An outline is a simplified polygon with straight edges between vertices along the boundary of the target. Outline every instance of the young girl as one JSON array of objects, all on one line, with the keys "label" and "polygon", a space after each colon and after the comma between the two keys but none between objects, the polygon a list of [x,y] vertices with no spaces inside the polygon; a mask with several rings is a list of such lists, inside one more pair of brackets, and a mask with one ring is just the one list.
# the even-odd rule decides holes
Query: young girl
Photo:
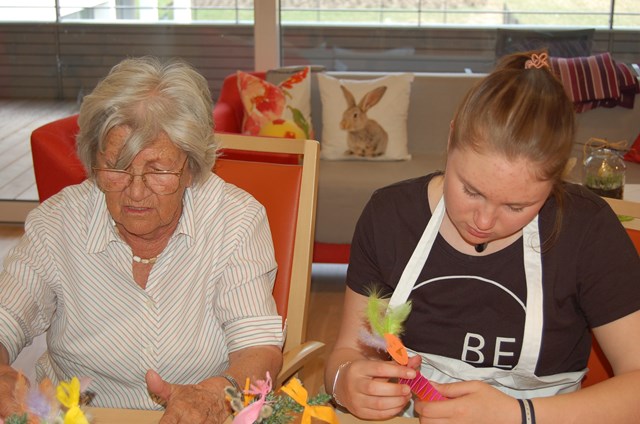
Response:
[{"label": "young girl", "polygon": [[[423,423],[635,423],[640,422],[640,289],[640,259],[623,227],[605,201],[582,187],[561,181],[574,140],[574,112],[561,84],[551,73],[546,52],[531,52],[507,56],[493,72],[467,94],[452,121],[446,170],[401,182],[376,191],[362,213],[353,239],[341,331],[326,368],[325,383],[337,403],[363,419],[386,419],[410,410],[410,387],[397,383],[397,378],[414,378],[417,367],[448,400],[415,403],[415,412]],[[374,288],[391,297],[390,305],[413,302],[402,339],[412,359],[404,367],[364,347],[359,338],[368,296]],[[580,391],[594,334],[614,369],[615,377]]]}]

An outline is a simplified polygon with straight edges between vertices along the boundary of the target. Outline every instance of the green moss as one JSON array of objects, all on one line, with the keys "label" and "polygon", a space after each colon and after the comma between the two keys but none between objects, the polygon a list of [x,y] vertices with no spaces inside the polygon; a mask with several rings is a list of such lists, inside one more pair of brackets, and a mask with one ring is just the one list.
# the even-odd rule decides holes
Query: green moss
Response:
[{"label": "green moss", "polygon": [[604,190],[612,190],[621,187],[623,184],[623,175],[590,176],[592,175],[586,177],[585,184],[588,187]]}]

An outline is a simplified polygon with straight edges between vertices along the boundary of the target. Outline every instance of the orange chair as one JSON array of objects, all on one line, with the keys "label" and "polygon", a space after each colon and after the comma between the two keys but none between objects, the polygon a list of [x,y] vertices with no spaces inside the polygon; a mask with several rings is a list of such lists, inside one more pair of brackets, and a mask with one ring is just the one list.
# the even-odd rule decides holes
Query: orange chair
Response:
[{"label": "orange chair", "polygon": [[587,366],[588,372],[582,380],[582,388],[587,387],[612,377],[614,375],[612,368],[602,350],[594,337],[592,344],[591,351]]},{"label": "orange chair", "polygon": [[[322,352],[324,344],[316,341],[306,342],[307,312],[309,301],[318,176],[319,144],[315,141],[255,137],[233,134],[217,134],[223,153],[214,165],[214,172],[223,178],[250,193],[265,206],[272,233],[278,270],[273,293],[280,314],[287,319],[287,336],[284,347],[285,363],[277,381],[281,383],[300,370],[304,365]],[[33,131],[30,139],[37,187],[41,203],[68,185],[82,182],[87,176],[76,154],[77,114],[45,125]]]},{"label": "orange chair", "polygon": [[[273,237],[277,263],[279,267],[274,294],[281,315],[287,318],[287,336],[284,348],[285,364],[278,378],[280,383],[295,373],[306,363],[321,352],[323,344],[319,342],[306,342],[307,314],[309,300],[316,204],[319,157],[319,143],[311,140],[297,140],[229,134],[218,134],[220,146],[226,154],[217,160],[214,173],[250,193],[265,206]],[[267,153],[288,156],[297,154],[300,158],[300,164],[278,163],[266,161],[226,159],[233,156],[245,152]]]}]

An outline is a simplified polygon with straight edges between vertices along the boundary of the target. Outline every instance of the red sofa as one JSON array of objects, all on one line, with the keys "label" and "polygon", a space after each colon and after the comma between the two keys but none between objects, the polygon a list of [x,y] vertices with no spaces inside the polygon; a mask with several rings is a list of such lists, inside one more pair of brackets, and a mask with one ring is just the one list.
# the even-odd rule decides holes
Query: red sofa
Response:
[{"label": "red sofa", "polygon": [[76,153],[76,136],[79,130],[78,123],[78,114],[42,125],[31,133],[31,147],[35,178],[40,202],[44,201],[65,187],[82,182],[86,177],[86,172]]}]

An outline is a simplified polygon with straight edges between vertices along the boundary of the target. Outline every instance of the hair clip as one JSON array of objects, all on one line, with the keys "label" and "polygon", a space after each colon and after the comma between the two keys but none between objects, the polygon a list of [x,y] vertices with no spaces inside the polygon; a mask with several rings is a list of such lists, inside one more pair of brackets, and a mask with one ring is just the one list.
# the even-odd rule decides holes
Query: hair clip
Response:
[{"label": "hair clip", "polygon": [[539,69],[544,67],[549,68],[548,58],[548,54],[543,52],[539,54],[532,54],[530,59],[525,62],[525,69],[530,69],[534,68]]}]

